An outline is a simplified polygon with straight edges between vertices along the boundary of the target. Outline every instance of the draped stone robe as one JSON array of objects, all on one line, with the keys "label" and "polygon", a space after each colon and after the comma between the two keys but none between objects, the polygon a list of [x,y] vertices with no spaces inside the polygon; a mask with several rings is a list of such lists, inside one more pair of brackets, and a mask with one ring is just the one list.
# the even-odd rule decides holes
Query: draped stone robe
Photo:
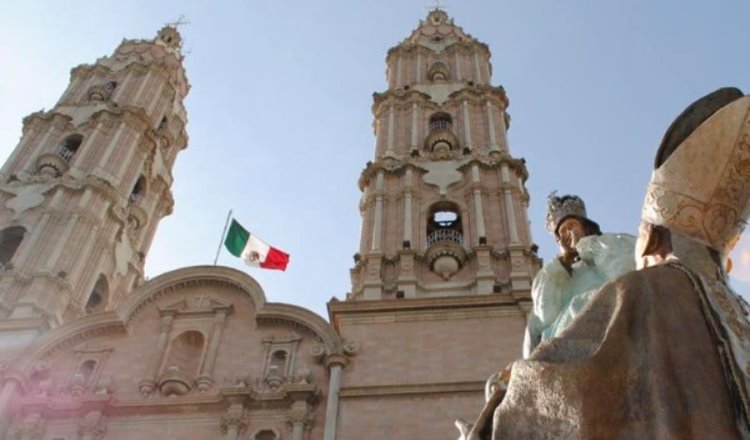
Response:
[{"label": "draped stone robe", "polygon": [[630,273],[605,286],[593,296],[581,315],[558,337],[544,342],[525,360],[514,362],[507,392],[501,403],[496,396],[488,402],[474,429],[476,438],[499,440],[516,439],[633,439],[747,439],[739,378],[733,375],[726,344],[722,342],[721,328],[713,321],[698,278],[676,262]]}]

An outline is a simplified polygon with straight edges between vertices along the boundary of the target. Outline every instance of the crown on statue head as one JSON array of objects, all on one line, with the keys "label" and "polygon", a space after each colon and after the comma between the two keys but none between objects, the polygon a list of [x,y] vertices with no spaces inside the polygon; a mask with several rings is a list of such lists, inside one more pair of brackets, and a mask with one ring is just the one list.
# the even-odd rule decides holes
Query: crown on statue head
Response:
[{"label": "crown on statue head", "polygon": [[546,221],[546,228],[554,235],[560,223],[566,218],[572,216],[587,220],[585,204],[579,196],[572,195],[557,196],[554,192],[548,195]]}]

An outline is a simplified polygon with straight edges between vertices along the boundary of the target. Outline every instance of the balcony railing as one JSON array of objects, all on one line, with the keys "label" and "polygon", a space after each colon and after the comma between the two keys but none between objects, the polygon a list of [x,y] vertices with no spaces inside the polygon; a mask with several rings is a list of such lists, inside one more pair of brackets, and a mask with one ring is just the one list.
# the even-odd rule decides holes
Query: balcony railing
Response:
[{"label": "balcony railing", "polygon": [[54,146],[53,153],[54,154],[58,156],[67,162],[70,162],[75,152],[72,150],[62,145],[59,145],[55,147]]},{"label": "balcony railing", "polygon": [[452,122],[448,120],[434,120],[429,123],[429,128],[430,132],[432,132],[443,129],[450,130],[452,130]]},{"label": "balcony railing", "polygon": [[463,246],[463,238],[462,234],[458,231],[450,229],[438,229],[427,236],[427,241],[428,247],[436,243],[444,241],[451,241]]}]

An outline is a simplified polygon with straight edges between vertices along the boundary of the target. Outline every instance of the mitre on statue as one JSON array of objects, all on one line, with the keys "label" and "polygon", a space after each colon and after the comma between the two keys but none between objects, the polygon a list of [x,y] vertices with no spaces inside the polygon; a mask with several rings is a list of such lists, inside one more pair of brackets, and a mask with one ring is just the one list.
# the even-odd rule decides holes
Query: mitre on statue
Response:
[{"label": "mitre on statue", "polygon": [[[730,245],[742,231],[750,211],[750,96],[743,96],[738,89],[721,89],[703,100],[704,106],[714,104],[718,106],[730,101],[704,121],[689,121],[685,124],[703,122],[693,131],[686,133],[686,137],[673,142],[678,148],[654,171],[648,186],[642,213],[642,220],[657,225],[668,227],[725,255]],[[671,141],[679,127],[672,126],[665,137],[665,142]],[[709,101],[712,96],[718,97],[713,102]],[[689,115],[677,120],[690,119]],[[694,109],[690,107],[684,114]]]}]

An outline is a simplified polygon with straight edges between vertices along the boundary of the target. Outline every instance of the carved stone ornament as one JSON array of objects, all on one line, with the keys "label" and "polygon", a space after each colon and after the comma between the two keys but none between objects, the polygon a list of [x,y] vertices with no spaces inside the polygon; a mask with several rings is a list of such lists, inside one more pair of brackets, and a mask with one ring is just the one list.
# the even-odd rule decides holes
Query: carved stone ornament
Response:
[{"label": "carved stone ornament", "polygon": [[248,425],[247,420],[247,412],[240,406],[235,407],[234,405],[225,412],[222,418],[221,427],[222,433],[225,434],[231,429],[240,434],[245,431]]},{"label": "carved stone ornament", "polygon": [[343,349],[344,354],[349,355],[347,356],[352,356],[356,355],[359,351],[360,347],[359,343],[354,341],[350,341],[346,340],[348,341],[344,341],[342,349]]},{"label": "carved stone ornament", "polygon": [[84,440],[101,440],[106,432],[106,425],[105,418],[100,411],[92,411],[87,413],[84,417],[80,419],[78,426],[78,431],[79,439]]},{"label": "carved stone ornament", "polygon": [[287,413],[286,417],[288,426],[292,428],[296,425],[303,425],[306,430],[312,429],[313,417],[308,405],[302,402],[298,402],[293,405]]},{"label": "carved stone ornament", "polygon": [[728,246],[742,231],[750,200],[750,96],[745,96],[720,109],[694,130],[653,174],[647,190],[641,219],[652,224],[665,226],[679,232],[724,254]]},{"label": "carved stone ornament", "polygon": [[39,413],[31,413],[26,415],[10,437],[11,440],[42,440],[45,429],[45,423],[42,417]]}]

